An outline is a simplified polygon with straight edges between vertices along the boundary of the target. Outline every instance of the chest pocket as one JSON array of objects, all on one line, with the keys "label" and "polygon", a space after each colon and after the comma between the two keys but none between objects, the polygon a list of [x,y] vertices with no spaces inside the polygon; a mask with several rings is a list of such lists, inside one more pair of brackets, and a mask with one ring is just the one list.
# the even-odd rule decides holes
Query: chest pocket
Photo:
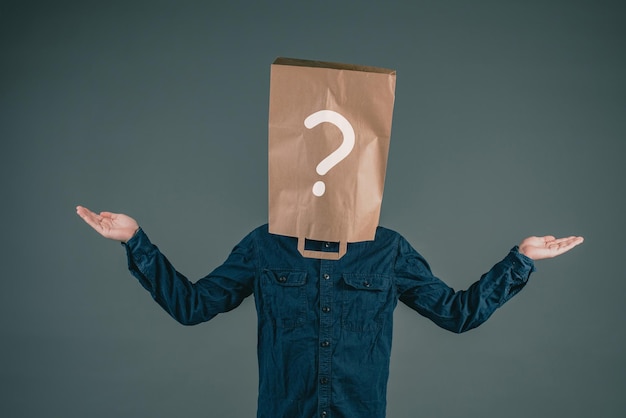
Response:
[{"label": "chest pocket", "polygon": [[267,269],[263,271],[263,278],[262,282],[267,313],[278,328],[294,328],[303,325],[307,319],[307,305],[306,282],[307,276],[306,272],[300,271],[274,270]]},{"label": "chest pocket", "polygon": [[342,286],[342,327],[348,330],[358,332],[370,332],[378,330],[382,327],[389,314],[393,309],[390,299],[391,278],[382,275],[366,274],[344,274]]}]

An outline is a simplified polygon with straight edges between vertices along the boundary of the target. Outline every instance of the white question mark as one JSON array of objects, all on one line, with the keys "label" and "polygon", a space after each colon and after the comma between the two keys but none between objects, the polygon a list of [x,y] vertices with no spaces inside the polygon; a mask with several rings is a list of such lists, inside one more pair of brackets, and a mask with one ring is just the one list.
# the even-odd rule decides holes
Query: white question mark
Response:
[{"label": "white question mark", "polygon": [[[318,164],[315,171],[320,175],[325,175],[329,170],[335,166],[349,155],[353,148],[355,143],[355,135],[353,127],[346,118],[337,112],[330,110],[320,110],[310,115],[305,119],[304,124],[309,130],[323,122],[327,122],[331,123],[339,128],[343,136],[343,142],[337,149]],[[321,181],[317,181],[313,187],[313,194],[318,197],[322,196],[325,192],[325,183]]]}]

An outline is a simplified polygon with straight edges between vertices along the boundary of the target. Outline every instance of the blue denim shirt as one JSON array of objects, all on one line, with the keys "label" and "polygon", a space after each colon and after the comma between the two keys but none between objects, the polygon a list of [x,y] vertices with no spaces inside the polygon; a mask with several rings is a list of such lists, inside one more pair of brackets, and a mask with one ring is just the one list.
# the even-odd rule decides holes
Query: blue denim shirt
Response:
[{"label": "blue denim shirt", "polygon": [[[465,291],[455,291],[433,275],[425,259],[398,233],[379,227],[374,240],[349,244],[347,253],[339,260],[303,258],[297,250],[297,239],[270,234],[266,225],[255,229],[237,245],[224,263],[207,276],[193,283],[177,271],[150,241],[141,229],[126,245],[130,271],[172,317],[183,324],[190,325],[209,320],[219,313],[234,309],[248,296],[254,294],[258,316],[258,350],[259,372],[258,417],[376,418],[385,416],[387,386],[392,339],[393,311],[399,300],[445,329],[455,332],[463,332],[480,325],[499,307],[523,288],[534,268],[532,261],[513,248],[506,257]],[[309,242],[306,249],[337,252],[337,243]]]}]

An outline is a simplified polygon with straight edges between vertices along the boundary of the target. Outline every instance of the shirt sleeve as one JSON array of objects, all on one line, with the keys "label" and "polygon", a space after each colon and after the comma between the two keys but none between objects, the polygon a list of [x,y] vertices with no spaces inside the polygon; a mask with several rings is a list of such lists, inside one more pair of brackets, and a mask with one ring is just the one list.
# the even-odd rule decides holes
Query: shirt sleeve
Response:
[{"label": "shirt sleeve", "polygon": [[395,271],[400,300],[407,305],[443,328],[458,333],[467,331],[478,326],[487,320],[493,312],[520,291],[527,283],[531,273],[535,270],[533,260],[519,253],[517,247],[512,248],[504,259],[495,265],[477,281],[466,290],[456,291],[434,276],[426,260],[403,239],[399,241],[398,254],[395,265]]},{"label": "shirt sleeve", "polygon": [[207,321],[220,313],[234,309],[248,296],[253,292],[254,282],[256,276],[254,239],[250,233],[232,251],[225,262],[208,275],[194,283],[178,272],[156,246],[152,244],[143,230],[139,229],[129,241],[123,244],[126,249],[129,270],[138,280],[145,289],[149,291],[155,301],[177,321],[185,325],[192,325]]}]

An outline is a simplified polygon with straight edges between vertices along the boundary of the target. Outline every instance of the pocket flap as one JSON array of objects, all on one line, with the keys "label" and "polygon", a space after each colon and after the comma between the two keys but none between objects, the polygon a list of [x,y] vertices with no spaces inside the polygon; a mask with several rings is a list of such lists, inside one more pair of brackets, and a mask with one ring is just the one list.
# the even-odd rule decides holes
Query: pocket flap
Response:
[{"label": "pocket flap", "polygon": [[283,286],[301,286],[306,283],[306,279],[307,273],[302,271],[279,271],[281,270],[274,271],[266,270],[273,278],[276,284]]},{"label": "pocket flap", "polygon": [[355,273],[353,274],[344,274],[343,278],[346,284],[351,287],[359,290],[363,290],[378,291],[387,289],[390,285],[390,281],[388,277],[382,275],[366,274],[361,274]]}]

